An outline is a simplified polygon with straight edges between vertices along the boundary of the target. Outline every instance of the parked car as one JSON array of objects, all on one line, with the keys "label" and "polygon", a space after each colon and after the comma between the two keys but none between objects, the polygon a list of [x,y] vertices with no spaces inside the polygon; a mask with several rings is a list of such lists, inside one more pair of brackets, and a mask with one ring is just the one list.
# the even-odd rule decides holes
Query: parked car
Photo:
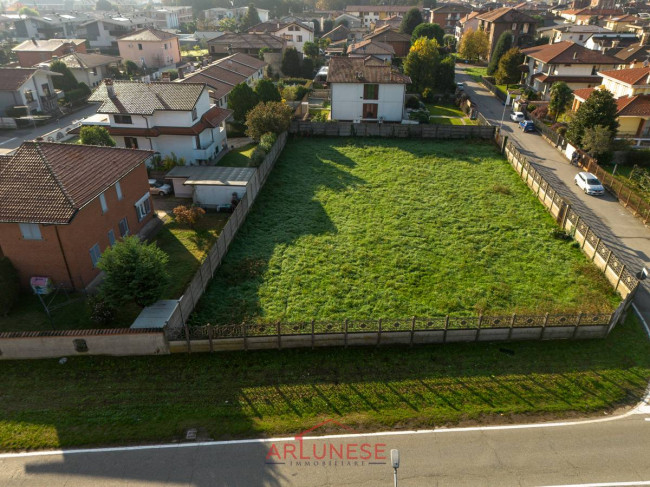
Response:
[{"label": "parked car", "polygon": [[574,180],[576,185],[580,188],[583,189],[586,194],[591,195],[602,195],[604,192],[604,188],[601,183],[596,176],[591,173],[587,172],[581,172],[576,175]]},{"label": "parked car", "polygon": [[148,181],[150,186],[149,190],[150,194],[163,196],[168,195],[172,193],[172,189],[171,185],[158,181],[154,179],[149,179]]},{"label": "parked car", "polygon": [[535,129],[533,121],[525,121],[525,120],[519,122],[519,128],[520,128],[525,132],[533,132],[536,130]]},{"label": "parked car", "polygon": [[510,119],[515,122],[520,122],[525,120],[525,116],[523,112],[512,112],[510,115]]},{"label": "parked car", "polygon": [[457,89],[462,90],[464,89],[464,83],[462,82],[457,82],[456,85]]}]

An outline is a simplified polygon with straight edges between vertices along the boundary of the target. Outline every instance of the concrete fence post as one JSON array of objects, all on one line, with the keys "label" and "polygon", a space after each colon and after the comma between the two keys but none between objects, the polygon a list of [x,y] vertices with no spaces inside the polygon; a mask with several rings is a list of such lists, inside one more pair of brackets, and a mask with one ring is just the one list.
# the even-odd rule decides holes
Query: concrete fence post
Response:
[{"label": "concrete fence post", "polygon": [[617,282],[615,288],[616,291],[618,291],[618,288],[624,271],[626,266],[624,265],[622,265],[621,270],[617,278]]},{"label": "concrete fence post", "polygon": [[515,323],[516,319],[516,315],[514,312],[511,319],[510,327],[508,335],[508,340],[510,340],[512,336],[513,330]]},{"label": "concrete fence post", "polygon": [[416,316],[413,316],[411,325],[410,340],[410,345],[412,348],[414,341],[414,337],[416,321]]},{"label": "concrete fence post", "polygon": [[214,352],[213,343],[212,331],[212,327],[211,324],[207,324],[206,326],[209,343],[209,346],[210,352]]},{"label": "concrete fence post", "polygon": [[348,319],[346,318],[344,322],[344,348],[347,348],[348,344]]},{"label": "concrete fence post", "polygon": [[313,351],[315,344],[315,336],[314,332],[315,326],[315,320],[312,319],[311,322],[311,347]]},{"label": "concrete fence post", "polygon": [[277,338],[277,345],[279,351],[281,348],[281,325],[279,321],[276,326]]},{"label": "concrete fence post", "polygon": [[475,340],[478,341],[479,341],[483,317],[482,314],[479,314],[478,321],[478,327],[476,336]]},{"label": "concrete fence post", "polygon": [[449,323],[449,315],[446,315],[445,318],[444,330],[443,335],[443,343],[446,343],[447,338],[447,334]]},{"label": "concrete fence post", "polygon": [[244,350],[246,351],[248,350],[247,331],[247,324],[245,323],[243,323],[243,332]]},{"label": "concrete fence post", "polygon": [[378,330],[377,341],[376,346],[379,347],[381,343],[382,325],[382,319],[379,319],[378,322]]},{"label": "concrete fence post", "polygon": [[599,237],[597,237],[597,241],[596,245],[594,249],[594,253],[591,260],[594,261],[597,254],[598,248],[601,242],[601,238]]},{"label": "concrete fence post", "polygon": [[572,337],[572,338],[576,338],[583,314],[584,313],[580,312],[577,319]]},{"label": "concrete fence post", "polygon": [[545,329],[548,323],[549,315],[548,311],[547,313],[545,313],[544,321],[541,330],[540,339],[543,339],[544,337]]},{"label": "concrete fence post", "polygon": [[191,343],[189,329],[187,323],[184,323],[184,329],[186,337],[187,349],[188,353],[191,353]]}]

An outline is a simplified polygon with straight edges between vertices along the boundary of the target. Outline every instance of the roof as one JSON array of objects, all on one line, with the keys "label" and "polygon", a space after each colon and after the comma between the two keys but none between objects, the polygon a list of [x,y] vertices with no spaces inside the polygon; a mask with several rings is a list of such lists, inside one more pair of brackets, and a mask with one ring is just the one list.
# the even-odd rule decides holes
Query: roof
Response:
[{"label": "roof", "polygon": [[615,57],[624,61],[629,61],[644,60],[650,56],[650,45],[642,45],[639,43],[637,43],[621,50],[614,55]]},{"label": "roof", "polygon": [[608,70],[599,72],[599,75],[610,78],[632,85],[642,84],[646,85],[650,84],[649,80],[650,74],[650,65],[649,67],[615,70]]},{"label": "roof", "polygon": [[112,185],[142,163],[154,153],[149,151],[70,144],[41,142],[24,142],[10,159],[4,158],[0,166],[0,221],[51,224],[65,224],[70,222],[78,211]]},{"label": "roof", "polygon": [[574,97],[578,98],[584,101],[585,100],[591,95],[591,93],[597,88],[593,87],[591,88],[577,89],[573,91],[573,93]]},{"label": "roof", "polygon": [[286,27],[292,25],[296,25],[304,29],[310,31],[314,31],[313,27],[307,25],[301,22],[294,21],[290,22],[280,22],[268,21],[266,22],[262,22],[251,27],[248,30],[249,33],[273,33],[285,28]]},{"label": "roof", "polygon": [[18,89],[35,74],[39,71],[52,76],[62,76],[62,74],[53,72],[39,68],[0,68],[0,91],[14,91]]},{"label": "roof", "polygon": [[455,13],[459,12],[463,13],[466,12],[470,12],[473,8],[460,4],[450,3],[445,5],[444,5],[431,9],[431,13]]},{"label": "roof", "polygon": [[388,25],[386,25],[377,29],[373,32],[364,36],[364,39],[369,39],[380,40],[385,43],[396,42],[406,42],[411,43],[411,37],[407,34],[399,32]]},{"label": "roof", "polygon": [[570,75],[548,75],[541,73],[536,73],[533,78],[543,83],[551,84],[560,81],[578,83],[600,83],[602,79],[600,76],[592,76]]},{"label": "roof", "polygon": [[256,169],[248,167],[232,167],[210,166],[206,167],[192,166],[177,166],[165,175],[166,178],[187,178],[183,185],[208,185],[231,186],[245,186],[255,174]]},{"label": "roof", "polygon": [[[618,98],[615,100],[617,105],[617,117],[646,117],[650,116],[650,94],[642,94],[644,95],[627,96]],[[574,92],[574,96],[584,101],[588,99],[597,88],[588,88],[590,89],[576,90]]]},{"label": "roof", "polygon": [[479,15],[480,15],[481,12],[477,11],[472,11],[460,19],[458,23],[463,24],[473,19]]},{"label": "roof", "polygon": [[322,38],[328,38],[333,41],[347,39],[351,31],[345,25],[341,24],[336,27],[330,31],[322,35]]},{"label": "roof", "polygon": [[565,41],[553,44],[546,44],[521,50],[525,55],[545,63],[560,64],[610,64],[614,65],[621,64],[620,60],[597,51],[591,50],[585,47],[570,41]]},{"label": "roof", "polygon": [[345,11],[348,12],[407,12],[413,8],[419,8],[414,6],[388,6],[384,5],[380,6],[364,5],[351,5],[346,7]]},{"label": "roof", "polygon": [[638,18],[637,16],[631,15],[621,14],[623,15],[618,15],[605,19],[606,22],[632,22],[639,19]]},{"label": "roof", "polygon": [[546,29],[549,30],[554,30],[562,32],[581,33],[590,33],[613,32],[601,26],[593,25],[583,25],[569,24],[567,25],[562,25],[552,26]]},{"label": "roof", "polygon": [[208,40],[208,45],[222,46],[227,49],[229,45],[233,49],[261,49],[266,47],[271,49],[278,50],[284,48],[286,44],[286,40],[280,37],[270,34],[232,33],[227,33],[216,38]]},{"label": "roof", "polygon": [[151,28],[144,28],[128,34],[124,36],[119,38],[118,40],[123,41],[160,41],[178,37],[176,35],[162,30]]},{"label": "roof", "polygon": [[43,52],[54,52],[62,46],[64,45],[71,44],[75,46],[82,45],[85,43],[85,39],[57,39],[41,40],[36,39],[32,40],[27,40],[12,48],[12,51],[17,52],[32,52],[36,51]]},{"label": "roof", "polygon": [[483,13],[477,16],[478,19],[489,22],[537,22],[532,17],[513,8],[507,7],[504,7]]},{"label": "roof", "polygon": [[119,57],[90,53],[76,53],[76,52],[58,58],[57,60],[63,62],[68,68],[75,69],[88,69],[113,63],[118,63],[123,58]]},{"label": "roof", "polygon": [[347,49],[348,54],[375,55],[394,55],[395,53],[394,49],[391,45],[371,39],[368,39],[351,45]]},{"label": "roof", "polygon": [[136,81],[113,80],[113,84],[115,95],[114,97],[109,96],[105,82],[99,85],[89,98],[90,102],[101,102],[98,113],[131,114],[151,115],[156,111],[176,110],[183,111],[189,111],[193,109],[205,87],[205,84],[158,82],[145,83]]},{"label": "roof", "polygon": [[411,80],[409,77],[396,71],[389,65],[370,62],[363,58],[334,57],[329,60],[329,68],[327,80],[328,83],[369,83],[392,84],[410,84]]}]

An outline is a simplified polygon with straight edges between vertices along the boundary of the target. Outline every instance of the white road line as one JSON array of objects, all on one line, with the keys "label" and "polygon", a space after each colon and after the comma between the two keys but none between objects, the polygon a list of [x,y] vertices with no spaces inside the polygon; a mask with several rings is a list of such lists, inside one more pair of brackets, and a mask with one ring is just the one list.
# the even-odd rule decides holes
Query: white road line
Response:
[{"label": "white road line", "polygon": [[14,137],[12,138],[7,140],[7,141],[0,143],[0,146],[10,142],[17,139],[18,138]]},{"label": "white road line", "polygon": [[577,484],[568,484],[549,486],[542,486],[545,487],[608,487],[631,486],[643,486],[650,485],[650,481],[636,481],[634,482],[619,482],[599,483]]},{"label": "white road line", "polygon": [[648,336],[650,339],[650,328],[638,309],[634,303],[632,303],[632,306],[643,325]]}]

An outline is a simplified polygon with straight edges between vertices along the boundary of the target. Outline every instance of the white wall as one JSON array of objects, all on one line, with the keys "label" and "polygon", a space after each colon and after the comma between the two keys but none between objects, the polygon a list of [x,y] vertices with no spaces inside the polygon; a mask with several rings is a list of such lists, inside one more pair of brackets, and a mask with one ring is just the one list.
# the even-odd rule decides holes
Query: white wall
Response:
[{"label": "white wall", "polygon": [[245,186],[232,186],[194,185],[194,200],[195,204],[206,207],[215,207],[218,205],[230,204],[233,192],[237,193],[240,199],[245,195]]},{"label": "white wall", "polygon": [[363,100],[363,92],[364,88],[362,83],[332,83],[331,86],[332,109],[331,118],[335,120],[348,121],[354,120],[362,118],[363,103],[378,103],[378,117],[386,121],[401,121],[403,116],[405,85],[397,84],[380,84],[378,100]]},{"label": "white wall", "polygon": [[[304,43],[308,41],[313,43],[314,39],[314,35],[313,32],[308,30],[301,27],[297,30],[290,31],[288,27],[295,28],[298,26],[291,24],[273,34],[277,36],[285,38],[287,39],[287,45],[290,47],[295,47],[298,52],[303,52]],[[301,40],[299,42],[298,37],[300,36]]]}]

